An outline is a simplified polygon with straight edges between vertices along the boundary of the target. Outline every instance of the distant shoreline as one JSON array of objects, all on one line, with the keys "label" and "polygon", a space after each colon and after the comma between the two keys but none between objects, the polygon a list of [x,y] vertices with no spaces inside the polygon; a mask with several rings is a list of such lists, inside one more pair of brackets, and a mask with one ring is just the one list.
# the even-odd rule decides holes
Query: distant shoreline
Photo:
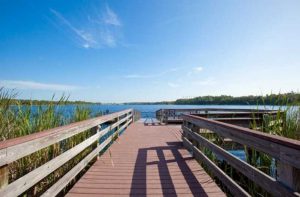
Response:
[{"label": "distant shoreline", "polygon": [[184,99],[178,99],[174,101],[149,102],[135,102],[113,103],[92,102],[84,101],[70,101],[66,100],[62,101],[32,100],[24,99],[12,99],[24,105],[35,105],[52,104],[50,103],[56,104],[60,104],[65,105],[63,104],[86,105],[300,105],[300,93],[290,92],[291,93],[277,94],[273,94],[262,96],[252,96],[254,95],[236,97],[224,95],[218,96],[201,96],[192,98]]},{"label": "distant shoreline", "polygon": [[82,105],[100,105],[103,104],[99,102],[95,102],[79,101],[64,101],[66,100],[60,101],[43,100],[36,100],[20,99],[12,99],[12,101],[19,102],[23,105],[41,105],[54,104],[69,105],[67,104]]}]

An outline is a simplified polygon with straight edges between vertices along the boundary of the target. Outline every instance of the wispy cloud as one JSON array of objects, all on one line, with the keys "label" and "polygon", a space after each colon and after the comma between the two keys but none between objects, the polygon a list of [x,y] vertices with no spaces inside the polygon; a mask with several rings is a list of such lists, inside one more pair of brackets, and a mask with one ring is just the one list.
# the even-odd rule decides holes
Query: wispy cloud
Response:
[{"label": "wispy cloud", "polygon": [[203,67],[199,66],[197,67],[195,67],[191,69],[191,70],[187,72],[187,76],[191,76],[195,74],[197,74],[203,71]]},{"label": "wispy cloud", "polygon": [[53,84],[43,83],[31,81],[13,80],[1,80],[0,83],[0,87],[3,87],[11,89],[20,89],[27,90],[25,89],[32,90],[43,90],[62,91],[70,91],[82,88],[78,86],[65,85],[61,84]]},{"label": "wispy cloud", "polygon": [[129,74],[131,75],[127,75],[123,77],[131,79],[135,79],[144,78],[142,79],[149,78],[155,78],[163,75],[161,74],[157,74],[149,75],[135,74]]},{"label": "wispy cloud", "polygon": [[116,26],[120,26],[122,25],[119,19],[119,18],[116,13],[112,10],[110,8],[107,4],[106,6],[106,12],[104,13],[103,20],[105,24]]},{"label": "wispy cloud", "polygon": [[149,74],[151,75],[143,74],[133,74],[123,76],[126,78],[136,79],[140,78],[144,79],[149,78],[155,78],[163,76],[170,73],[175,72],[179,70],[179,68],[171,68],[171,69],[161,72],[159,72],[155,74]]},{"label": "wispy cloud", "polygon": [[168,82],[168,86],[172,88],[176,88],[180,86],[180,85],[172,82]]},{"label": "wispy cloud", "polygon": [[73,23],[56,10],[50,8],[50,11],[57,21],[56,27],[57,26],[62,30],[70,33],[69,37],[82,47],[87,49],[90,48],[94,48],[94,49],[106,47],[116,47],[118,43],[118,39],[121,33],[120,28],[122,25],[118,16],[107,4],[105,8],[106,9],[98,11],[94,13],[89,10],[87,11],[88,15],[82,15],[76,16],[81,19],[86,19],[84,20],[75,20],[78,21],[82,21],[79,23],[74,21]]},{"label": "wispy cloud", "polygon": [[60,13],[53,9],[50,9],[51,12],[58,18],[60,22],[70,29],[73,33],[75,33],[78,38],[80,39],[82,47],[87,48],[89,48],[97,44],[97,42],[92,34],[88,32],[83,31],[85,30],[80,30],[75,27]]},{"label": "wispy cloud", "polygon": [[196,72],[201,72],[203,69],[203,67],[199,66],[200,67],[195,67],[192,69]]},{"label": "wispy cloud", "polygon": [[147,75],[133,74],[128,74],[130,75],[126,75],[123,77],[131,79],[140,78],[150,78],[154,75]]},{"label": "wispy cloud", "polygon": [[211,78],[208,78],[208,79],[197,81],[192,82],[196,85],[206,86],[211,85],[217,84],[216,83],[215,79]]}]

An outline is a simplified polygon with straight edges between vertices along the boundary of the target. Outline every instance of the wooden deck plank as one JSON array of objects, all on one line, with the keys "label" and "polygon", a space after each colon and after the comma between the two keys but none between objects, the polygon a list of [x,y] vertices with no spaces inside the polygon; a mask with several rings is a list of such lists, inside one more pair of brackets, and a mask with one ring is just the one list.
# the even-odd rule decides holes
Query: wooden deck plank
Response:
[{"label": "wooden deck plank", "polygon": [[108,150],[81,178],[68,193],[67,196],[71,197],[92,196],[226,196],[211,178],[191,156],[187,150],[183,148],[180,137],[180,126],[146,126],[141,123],[133,123],[116,142],[110,148],[111,155]]}]

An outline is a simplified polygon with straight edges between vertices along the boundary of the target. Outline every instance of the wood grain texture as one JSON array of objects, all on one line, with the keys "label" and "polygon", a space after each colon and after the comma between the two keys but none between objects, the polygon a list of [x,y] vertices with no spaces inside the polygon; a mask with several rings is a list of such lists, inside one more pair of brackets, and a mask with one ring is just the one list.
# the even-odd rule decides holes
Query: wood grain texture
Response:
[{"label": "wood grain texture", "polygon": [[13,182],[6,187],[2,190],[0,190],[0,196],[15,196],[19,195],[28,189],[33,186],[39,181],[57,169],[85,149],[93,143],[99,138],[100,134],[101,133],[96,133],[96,134],[69,150],[58,156],[41,166],[32,171]]},{"label": "wood grain texture", "polygon": [[240,172],[259,185],[271,194],[275,196],[300,196],[300,195],[296,193],[292,190],[288,188],[275,179],[271,177],[252,166],[236,157],[220,147],[214,144],[205,138],[198,134],[193,132],[188,128],[184,126],[183,125],[183,129],[186,134],[190,136],[195,140],[202,146],[206,147],[212,151],[216,154],[220,156],[230,165]]},{"label": "wood grain texture", "polygon": [[[56,195],[66,187],[71,180],[75,178],[75,177],[81,170],[85,168],[88,163],[95,157],[97,156],[100,151],[108,145],[111,141],[113,136],[111,136],[108,138],[102,143],[94,150],[79,163],[73,168],[65,175],[45,192],[42,196],[54,196]],[[132,121],[132,119],[129,119],[124,125],[119,128],[119,132],[120,131],[126,128]]]},{"label": "wood grain texture", "polygon": [[283,161],[299,169],[300,163],[300,141],[278,136],[273,135],[249,129],[213,120],[195,116],[191,115],[184,115],[183,117],[185,121],[189,122],[202,128],[210,130],[224,137],[230,138],[234,141],[247,146],[252,147],[257,150],[268,154],[278,160]]},{"label": "wood grain texture", "polygon": [[193,152],[194,155],[196,159],[202,163],[203,163],[211,170],[214,175],[218,177],[218,179],[222,181],[233,195],[235,196],[242,197],[250,197],[251,195],[249,194],[240,186],[224,172],[217,166],[204,154],[191,143],[187,138],[183,137],[183,142],[186,147]]},{"label": "wood grain texture", "polygon": [[[122,124],[124,125],[119,128],[122,129],[126,128],[132,121],[132,113],[125,112],[126,116],[121,119],[117,122],[114,123],[108,127],[102,130],[100,130],[95,134],[79,144],[51,160],[39,167],[25,175],[15,181],[4,187],[0,191],[0,196],[16,196],[21,194],[28,189],[33,186],[45,177],[63,165],[71,159],[77,155],[89,146],[95,142],[98,141],[100,137],[104,135],[108,132]],[[103,147],[102,143],[97,149]],[[113,139],[111,137],[107,139]]]},{"label": "wood grain texture", "polygon": [[279,112],[276,110],[269,110],[249,109],[232,109],[212,108],[195,108],[193,109],[161,109],[156,111],[156,118],[162,122],[165,123],[182,123],[183,120],[182,117],[183,114],[192,114],[199,115],[203,116],[216,114],[217,111],[219,115],[223,114],[232,115],[234,114],[239,116],[248,115],[250,114],[250,118],[254,114],[257,116],[262,118],[262,114],[266,114],[274,116]]},{"label": "wood grain texture", "polygon": [[[77,174],[84,168],[85,168],[88,163],[96,156],[98,156],[99,152],[105,148],[113,139],[113,136],[111,136],[108,138],[102,143],[91,153],[78,164],[56,183],[43,194],[42,196],[54,196],[56,195],[65,188],[68,183],[73,179],[74,179]],[[124,125],[119,128],[118,132],[121,131],[127,127],[132,121],[132,119],[129,119]]]},{"label": "wood grain texture", "polygon": [[7,186],[8,184],[9,178],[9,174],[7,173],[9,173],[7,165],[0,167],[0,189],[1,189]]},{"label": "wood grain texture", "polygon": [[60,141],[73,136],[88,129],[90,129],[98,125],[114,119],[125,114],[133,113],[131,109],[130,110],[126,110],[103,116],[83,121],[70,124],[45,131],[40,132],[25,136],[13,139],[0,142],[0,166],[8,164],[23,157],[49,146]]},{"label": "wood grain texture", "polygon": [[100,158],[82,177],[69,192],[67,196],[157,196],[226,196],[206,172],[201,167],[197,162],[182,145],[180,127],[178,126],[146,126],[141,123],[135,123],[130,125],[124,133],[120,136],[119,140],[110,147],[110,151],[106,151]]}]

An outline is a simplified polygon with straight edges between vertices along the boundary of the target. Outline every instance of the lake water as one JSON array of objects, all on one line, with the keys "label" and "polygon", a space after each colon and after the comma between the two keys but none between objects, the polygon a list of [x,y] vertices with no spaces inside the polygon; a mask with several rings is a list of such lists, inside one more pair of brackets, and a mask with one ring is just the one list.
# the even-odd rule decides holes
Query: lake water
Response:
[{"label": "lake water", "polygon": [[[216,108],[237,109],[278,109],[278,107],[274,106],[267,106],[247,105],[86,105],[86,107],[90,108],[92,112],[92,115],[98,114],[99,112],[110,113],[127,109],[131,108],[141,112],[142,119],[143,118],[155,118],[155,112],[160,109],[181,109],[188,108],[192,109],[199,108]],[[65,115],[71,114],[73,113],[76,107],[76,105],[68,105],[60,107],[60,110],[63,110]]]}]

